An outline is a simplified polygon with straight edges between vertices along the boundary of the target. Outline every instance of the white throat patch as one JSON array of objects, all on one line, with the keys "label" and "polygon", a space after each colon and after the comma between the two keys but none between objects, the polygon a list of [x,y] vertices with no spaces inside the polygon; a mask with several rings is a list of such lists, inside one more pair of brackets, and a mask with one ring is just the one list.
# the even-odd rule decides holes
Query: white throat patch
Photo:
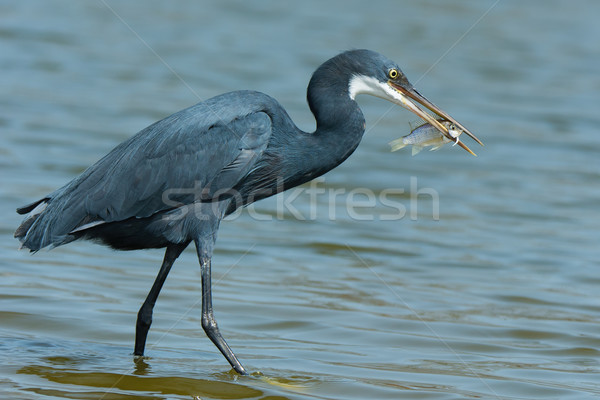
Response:
[{"label": "white throat patch", "polygon": [[350,98],[354,101],[357,94],[367,94],[400,104],[401,100],[401,96],[386,83],[383,83],[373,77],[362,75],[354,75],[350,80],[348,89]]}]

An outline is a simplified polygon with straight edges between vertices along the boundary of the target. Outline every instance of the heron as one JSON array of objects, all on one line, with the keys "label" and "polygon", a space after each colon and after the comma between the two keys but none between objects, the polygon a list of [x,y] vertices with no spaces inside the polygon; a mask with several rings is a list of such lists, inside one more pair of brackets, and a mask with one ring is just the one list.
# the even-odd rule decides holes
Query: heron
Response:
[{"label": "heron", "polygon": [[[213,312],[211,285],[211,261],[220,221],[237,209],[319,177],[342,163],[355,151],[365,133],[365,119],[355,97],[361,93],[382,98],[405,108],[436,127],[443,135],[454,141],[447,128],[438,119],[452,122],[478,143],[483,144],[472,133],[416,90],[396,63],[375,51],[357,49],[340,53],[319,66],[311,77],[307,90],[307,102],[316,122],[316,131],[303,132],[293,122],[284,108],[273,98],[261,92],[242,90],[221,94],[175,113],[147,127],[119,145],[69,183],[36,201],[17,209],[18,214],[27,214],[15,233],[22,247],[34,252],[63,245],[79,239],[91,240],[118,250],[166,248],[162,264],[154,282],[137,315],[135,334],[134,356],[143,356],[154,306],[173,263],[193,240],[201,272],[201,325],[206,334],[238,374],[248,374],[221,334]],[[461,141],[457,143],[472,153]]]}]

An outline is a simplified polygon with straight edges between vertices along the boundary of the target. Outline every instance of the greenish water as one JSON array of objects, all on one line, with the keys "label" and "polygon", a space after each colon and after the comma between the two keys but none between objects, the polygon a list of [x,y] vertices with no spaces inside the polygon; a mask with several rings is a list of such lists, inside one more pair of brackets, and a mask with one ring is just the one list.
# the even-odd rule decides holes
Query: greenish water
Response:
[{"label": "greenish water", "polygon": [[[599,201],[600,99],[598,2],[520,2],[504,0],[457,2],[240,2],[173,2],[33,1],[0,4],[0,28],[0,249],[0,397],[8,399],[402,399],[591,399],[600,396]],[[410,157],[410,149],[390,154],[388,142],[410,131],[413,115],[378,98],[358,98],[367,119],[367,133],[359,149],[347,162],[318,181],[282,197],[265,200],[222,225],[214,261],[214,306],[221,330],[252,376],[237,377],[200,329],[200,271],[192,248],[177,261],[156,307],[145,360],[135,363],[132,354],[136,313],[152,283],[163,254],[159,251],[116,252],[84,241],[33,255],[20,251],[12,235],[21,218],[13,210],[66,183],[124,139],[162,117],[213,95],[241,88],[265,91],[279,100],[301,128],[312,130],[314,123],[304,101],[307,81],[316,66],[343,49],[372,48],[398,61],[417,89],[468,127],[487,144],[474,158],[455,146]]]}]

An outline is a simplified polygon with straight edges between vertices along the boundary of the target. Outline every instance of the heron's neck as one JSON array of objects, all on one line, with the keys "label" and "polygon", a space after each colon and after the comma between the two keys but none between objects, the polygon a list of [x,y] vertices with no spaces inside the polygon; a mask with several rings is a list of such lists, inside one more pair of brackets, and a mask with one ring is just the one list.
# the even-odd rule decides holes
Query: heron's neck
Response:
[{"label": "heron's neck", "polygon": [[293,154],[293,157],[282,159],[282,168],[280,172],[285,178],[285,189],[302,184],[320,176],[339,165],[351,155],[360,143],[365,129],[365,119],[358,105],[349,95],[348,79],[344,79],[334,70],[329,71],[322,66],[313,76],[307,90],[307,98],[310,109],[316,120],[316,130],[312,133],[300,132],[296,135],[291,136],[285,147],[286,154]]},{"label": "heron's neck", "polygon": [[308,100],[310,108],[316,119],[316,130],[312,133],[307,133],[297,136],[291,147],[298,158],[302,159],[302,170],[291,173],[293,186],[309,181],[325,173],[339,165],[351,155],[360,143],[365,129],[365,122],[364,117],[356,102],[350,98],[346,90],[342,92],[330,91],[326,93],[311,91],[309,86]]},{"label": "heron's neck", "polygon": [[313,136],[316,142],[316,148],[312,150],[319,154],[321,160],[328,160],[336,166],[342,163],[348,157],[352,154],[359,144],[363,136],[365,129],[365,120],[361,111],[356,102],[352,100],[349,100],[331,110],[326,117],[322,113],[318,118],[315,114],[317,126]]},{"label": "heron's neck", "polygon": [[316,120],[316,130],[313,135],[316,140],[318,148],[313,150],[321,154],[322,160],[336,161],[335,167],[345,160],[356,148],[360,142],[365,130],[365,120],[363,114],[355,100],[350,97],[348,83],[344,80],[338,80],[336,84],[326,86],[315,84],[312,80],[309,85],[307,93],[307,98],[310,109]]}]

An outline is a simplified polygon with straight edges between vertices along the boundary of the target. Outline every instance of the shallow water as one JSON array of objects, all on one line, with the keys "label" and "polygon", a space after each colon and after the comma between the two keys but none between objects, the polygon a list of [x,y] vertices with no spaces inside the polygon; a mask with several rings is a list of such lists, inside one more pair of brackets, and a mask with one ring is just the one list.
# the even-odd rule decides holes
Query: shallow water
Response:
[{"label": "shallow water", "polygon": [[[31,1],[1,4],[0,53],[0,206],[4,217],[0,223],[0,397],[9,399],[304,399],[465,399],[586,399],[600,396],[600,316],[598,251],[600,152],[598,105],[600,101],[598,4],[594,2],[499,2],[315,2],[227,2],[90,2]],[[159,268],[161,251],[116,252],[84,241],[33,255],[20,251],[12,235],[21,218],[13,210],[63,185],[120,142],[161,117],[222,92],[243,88],[262,90],[280,100],[300,127],[310,131],[315,125],[305,103],[305,87],[314,68],[342,49],[372,48],[398,61],[417,89],[475,132],[486,144],[475,159],[456,146],[411,157],[409,149],[391,154],[386,143],[410,131],[413,115],[380,99],[358,98],[367,119],[367,135],[358,150],[346,163],[314,182],[278,198],[266,199],[222,224],[214,262],[214,305],[222,332],[252,376],[238,377],[200,330],[199,267],[191,247],[177,261],[157,304],[145,359],[134,363],[132,355],[135,316]]]}]

